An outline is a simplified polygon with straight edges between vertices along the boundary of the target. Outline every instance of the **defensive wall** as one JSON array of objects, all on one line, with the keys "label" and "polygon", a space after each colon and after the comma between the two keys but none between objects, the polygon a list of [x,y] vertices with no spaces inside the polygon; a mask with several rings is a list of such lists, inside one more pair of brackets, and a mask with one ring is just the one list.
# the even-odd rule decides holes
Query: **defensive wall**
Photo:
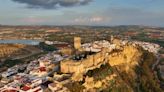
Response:
[{"label": "defensive wall", "polygon": [[94,70],[92,69],[98,68],[103,64],[107,63],[109,61],[105,59],[107,59],[107,49],[104,48],[103,50],[93,55],[90,55],[86,57],[88,58],[81,60],[78,61],[70,59],[62,61],[60,65],[61,65],[61,72],[64,73],[85,73],[89,70]]}]

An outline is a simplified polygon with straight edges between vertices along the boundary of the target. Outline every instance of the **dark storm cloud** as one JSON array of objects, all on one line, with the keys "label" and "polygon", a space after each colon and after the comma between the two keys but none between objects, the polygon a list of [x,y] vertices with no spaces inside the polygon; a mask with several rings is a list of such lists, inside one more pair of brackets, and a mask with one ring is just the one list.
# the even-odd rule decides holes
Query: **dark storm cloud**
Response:
[{"label": "dark storm cloud", "polygon": [[27,4],[27,7],[30,8],[38,8],[51,9],[63,7],[69,7],[76,6],[85,5],[92,1],[93,0],[11,0],[19,3]]}]

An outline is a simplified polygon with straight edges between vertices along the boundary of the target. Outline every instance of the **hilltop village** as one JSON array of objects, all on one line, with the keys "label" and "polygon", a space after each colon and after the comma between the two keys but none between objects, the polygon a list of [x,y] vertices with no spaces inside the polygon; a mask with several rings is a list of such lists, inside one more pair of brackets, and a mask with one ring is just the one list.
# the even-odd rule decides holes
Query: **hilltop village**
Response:
[{"label": "hilltop village", "polygon": [[[156,62],[156,55],[158,58],[158,52],[161,48],[159,45],[152,43],[138,41],[122,40],[118,38],[111,36],[111,39],[107,40],[94,41],[89,43],[82,44],[80,37],[74,37],[74,48],[69,47],[60,49],[49,53],[34,60],[27,64],[16,65],[10,68],[6,71],[1,73],[2,77],[0,81],[0,92],[101,92],[99,91],[108,92],[111,90],[111,92],[116,92],[116,90],[124,90],[120,92],[132,92],[135,90],[139,90],[138,86],[143,82],[147,83],[150,80],[142,80],[142,77],[150,75],[149,74],[140,73],[141,69],[139,68],[143,68],[145,63],[147,59],[146,57],[150,57],[149,54],[152,55],[153,61],[149,60],[152,64]],[[160,84],[155,84],[158,79],[156,76],[152,85],[156,85],[158,88],[153,88],[154,92],[160,92]],[[150,71],[154,71],[151,75],[157,74],[154,70],[155,64]],[[55,42],[48,41],[44,42],[48,44],[52,44]],[[141,80],[136,80],[140,82],[133,82],[139,77],[141,77]],[[130,76],[133,80],[127,80]],[[142,90],[147,90],[146,88]],[[145,70],[141,71],[144,72]],[[161,77],[164,78],[164,76]]]}]

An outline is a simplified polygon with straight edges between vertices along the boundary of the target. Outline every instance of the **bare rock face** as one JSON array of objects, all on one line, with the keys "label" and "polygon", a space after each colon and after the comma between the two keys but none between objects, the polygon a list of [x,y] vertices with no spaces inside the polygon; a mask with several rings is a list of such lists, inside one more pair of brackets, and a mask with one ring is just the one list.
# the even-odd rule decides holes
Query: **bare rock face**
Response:
[{"label": "bare rock face", "polygon": [[116,52],[115,52],[110,55],[109,56],[109,63],[111,66],[115,66],[125,64],[127,66],[126,69],[128,71],[130,66],[131,67],[138,65],[138,64],[141,59],[142,54],[143,54],[141,50],[140,51],[139,47],[130,45],[127,45],[123,47],[123,50]]},{"label": "bare rock face", "polygon": [[[113,80],[116,80],[114,79],[118,76],[115,74],[110,75],[107,76],[103,79],[99,80],[95,80],[95,78],[93,77],[88,77],[88,75],[85,79],[85,83],[83,85],[85,88],[86,92],[101,92],[101,89],[103,89],[107,88],[111,86],[110,82]],[[92,91],[95,89],[96,89],[96,91]]]},{"label": "bare rock face", "polygon": [[85,87],[87,89],[100,88],[102,87],[102,82],[100,81],[94,81],[94,78],[92,77],[86,77],[85,79],[85,83],[83,84]]},{"label": "bare rock face", "polygon": [[83,85],[88,89],[95,87],[94,86],[94,79],[91,77],[86,77],[85,79],[85,83]]},{"label": "bare rock face", "polygon": [[134,62],[132,61],[139,61],[142,55],[142,52],[138,49],[140,48],[136,47],[129,45],[130,46],[125,46],[123,52],[124,56],[125,56],[127,61],[125,62],[133,64]]},{"label": "bare rock face", "polygon": [[83,74],[81,73],[74,73],[72,77],[72,80],[75,81],[82,81],[83,79]]}]

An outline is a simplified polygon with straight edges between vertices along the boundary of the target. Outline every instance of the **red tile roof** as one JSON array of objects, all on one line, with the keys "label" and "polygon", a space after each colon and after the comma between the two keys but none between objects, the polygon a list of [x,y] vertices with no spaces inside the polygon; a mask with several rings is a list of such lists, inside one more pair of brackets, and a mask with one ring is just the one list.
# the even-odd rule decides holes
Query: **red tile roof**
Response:
[{"label": "red tile roof", "polygon": [[25,86],[22,87],[23,92],[24,91],[27,91],[31,89],[31,87],[25,85]]},{"label": "red tile roof", "polygon": [[46,71],[46,68],[45,67],[41,67],[38,69],[42,72]]}]

